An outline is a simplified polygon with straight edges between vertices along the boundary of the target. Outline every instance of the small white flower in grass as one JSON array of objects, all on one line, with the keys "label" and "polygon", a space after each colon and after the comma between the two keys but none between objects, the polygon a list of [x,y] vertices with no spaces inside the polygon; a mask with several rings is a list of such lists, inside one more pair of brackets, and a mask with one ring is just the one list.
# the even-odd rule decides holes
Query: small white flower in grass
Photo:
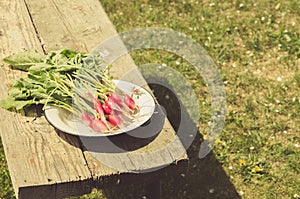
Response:
[{"label": "small white flower in grass", "polygon": [[281,82],[282,80],[282,78],[281,77],[277,77],[277,81]]},{"label": "small white flower in grass", "polygon": [[214,4],[213,2],[208,5],[211,7],[215,6],[215,2]]},{"label": "small white flower in grass", "polygon": [[167,66],[164,62],[162,65],[162,67],[166,67]]},{"label": "small white flower in grass", "polygon": [[245,194],[243,193],[245,192],[241,191],[239,193],[241,196]]},{"label": "small white flower in grass", "polygon": [[234,168],[231,166],[229,166],[228,169],[231,170]]},{"label": "small white flower in grass", "polygon": [[275,100],[275,101],[278,105],[280,102],[280,100]]},{"label": "small white flower in grass", "polygon": [[281,112],[277,109],[275,109],[275,112],[277,113]]},{"label": "small white flower in grass", "polygon": [[261,17],[261,21],[264,21],[265,19],[265,17]]},{"label": "small white flower in grass", "polygon": [[299,144],[296,143],[294,146],[297,148],[299,148]]},{"label": "small white flower in grass", "polygon": [[275,7],[276,11],[277,10],[280,8],[281,4],[279,2]]},{"label": "small white flower in grass", "polygon": [[295,194],[292,196],[296,199],[299,199],[300,197],[300,195],[296,194]]},{"label": "small white flower in grass", "polygon": [[285,134],[287,134],[287,131],[285,130],[282,132]]},{"label": "small white flower in grass", "polygon": [[288,43],[289,42],[292,40],[289,35],[285,34],[284,37]]},{"label": "small white flower in grass", "polygon": [[293,21],[291,25],[294,26],[297,24],[294,22]]},{"label": "small white flower in grass", "polygon": [[252,146],[248,149],[253,150],[256,148]]},{"label": "small white flower in grass", "polygon": [[243,8],[244,6],[243,2],[242,4],[241,2],[239,5],[239,8]]},{"label": "small white flower in grass", "polygon": [[271,103],[269,103],[268,106],[270,106],[270,107],[274,105]]},{"label": "small white flower in grass", "polygon": [[178,61],[174,62],[177,64],[175,65],[180,65],[180,62]]}]

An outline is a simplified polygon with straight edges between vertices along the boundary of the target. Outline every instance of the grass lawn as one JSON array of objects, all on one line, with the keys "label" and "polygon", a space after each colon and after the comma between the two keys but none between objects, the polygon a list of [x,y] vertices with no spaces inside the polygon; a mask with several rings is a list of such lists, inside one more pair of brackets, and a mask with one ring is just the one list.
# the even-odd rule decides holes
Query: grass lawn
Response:
[{"label": "grass lawn", "polygon": [[[167,176],[168,180],[162,180],[162,198],[271,198],[300,198],[300,57],[300,1],[296,0],[283,1],[277,0],[271,0],[199,1],[189,0],[160,1],[140,0],[133,1],[125,0],[100,0],[118,32],[129,30],[140,27],[159,27],[168,28],[186,34],[205,48],[214,61],[224,82],[227,96],[227,108],[226,123],[222,133],[216,143],[213,154],[200,161],[197,156],[198,143],[194,143],[189,149],[191,158],[188,171],[177,176]],[[167,64],[181,73],[192,84],[199,99],[200,118],[199,129],[200,133],[199,138],[205,138],[210,118],[210,100],[207,89],[200,76],[194,73],[193,67],[183,59],[173,54],[155,50],[139,50],[131,53],[137,65],[152,63]],[[141,186],[137,185],[113,190],[95,190],[90,194],[80,198],[129,198],[128,193],[135,199],[144,192]],[[0,154],[0,198],[11,198],[13,194],[2,148]]]}]

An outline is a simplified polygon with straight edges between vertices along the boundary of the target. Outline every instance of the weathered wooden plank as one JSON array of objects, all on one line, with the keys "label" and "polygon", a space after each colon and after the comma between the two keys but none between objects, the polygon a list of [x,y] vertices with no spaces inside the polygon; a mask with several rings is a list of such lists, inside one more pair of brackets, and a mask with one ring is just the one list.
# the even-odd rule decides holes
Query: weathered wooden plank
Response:
[{"label": "weathered wooden plank", "polygon": [[[97,46],[102,42],[112,36],[117,34],[115,29],[105,12],[97,0],[88,0],[83,3],[79,0],[68,1],[60,0],[43,0],[39,1],[33,0],[26,0],[39,36],[42,38],[46,50],[50,50],[64,48],[72,48],[78,50],[82,50],[89,51]],[[127,153],[110,153],[98,151],[96,152],[90,152],[86,151],[85,154],[94,177],[99,178],[123,172],[138,171],[168,164],[177,160],[186,159],[185,151],[177,137],[174,135],[174,131],[168,121],[166,121],[162,133],[157,137],[146,147],[142,147],[136,150],[131,151]],[[113,63],[112,72],[115,78],[119,78],[129,71],[135,69],[134,63],[128,54]],[[136,75],[131,75],[133,83],[138,80],[139,84],[144,81],[140,73],[135,70]],[[122,44],[117,45],[122,46]]]},{"label": "weathered wooden plank", "polygon": [[[158,136],[146,147],[141,147],[126,154],[122,153],[84,152],[84,158],[77,139],[62,133],[56,133],[44,118],[27,118],[1,110],[1,133],[13,182],[17,195],[26,198],[58,198],[76,194],[81,194],[90,190],[90,171],[93,178],[105,181],[110,176],[123,172],[138,171],[163,165],[186,158],[185,152],[168,121],[166,121],[163,132]],[[71,1],[53,0],[49,1],[25,0],[26,4],[22,1],[11,2],[9,1],[1,2],[1,23],[3,28],[0,32],[0,42],[2,43],[1,58],[24,49],[34,49],[42,51],[38,38],[41,39],[45,51],[63,48],[70,48],[88,51],[95,47],[104,40],[117,33],[116,32],[100,4],[97,0],[88,0],[83,4],[78,0]],[[135,67],[130,55],[125,55],[114,63],[112,70],[114,77],[118,78]],[[6,68],[2,68],[1,79],[9,83],[11,78],[15,76],[15,70],[13,73]],[[132,81],[144,84],[142,76],[137,72]],[[8,85],[1,84],[1,98],[7,91]],[[116,166],[118,161],[125,165],[120,171],[116,170]],[[36,30],[32,25],[26,6],[33,20]],[[94,158],[107,160],[106,165]]]},{"label": "weathered wooden plank", "polygon": [[[23,196],[23,198],[47,198],[51,197],[42,192],[34,192],[35,188],[45,185],[51,186],[54,194],[59,197],[62,194],[56,184],[64,182],[74,181],[81,184],[80,179],[90,179],[91,175],[88,168],[84,157],[80,148],[79,148],[77,139],[69,139],[68,142],[62,140],[54,130],[47,122],[44,117],[35,118],[22,116],[5,110],[0,110],[0,132],[10,172],[13,185],[17,196]],[[2,82],[0,85],[0,98],[7,97],[7,91],[12,79],[19,77],[20,73],[10,69],[2,61],[3,58],[14,53],[19,52],[25,49],[31,50],[34,49],[42,52],[42,49],[29,15],[24,1],[20,0],[14,1],[0,1],[0,66],[0,78]],[[26,188],[26,192],[22,192],[21,190]]]},{"label": "weathered wooden plank", "polygon": [[[146,170],[154,170],[157,168],[167,166],[177,160],[181,160],[185,155],[185,151],[181,145],[181,143],[177,137],[173,133],[173,129],[168,125],[170,125],[166,119],[163,131],[159,133],[159,135],[152,140],[150,140],[144,147],[138,148],[134,150],[129,150],[125,153],[126,152],[112,152],[101,151],[101,149],[97,149],[96,143],[85,141],[87,140],[82,139],[85,144],[91,148],[88,155],[94,157],[94,159],[100,160],[102,168],[105,166],[116,170],[119,172],[142,172]],[[121,147],[126,151],[126,146],[127,145],[131,145],[133,143],[128,142],[128,144],[125,136],[123,140],[112,141],[112,148],[118,147],[120,144],[126,145],[125,146]],[[104,170],[98,170],[93,172],[95,177],[99,177],[109,175],[108,171]],[[137,143],[142,141],[136,138]],[[135,132],[138,133],[147,133],[145,132]],[[90,161],[97,161],[95,160],[91,159]],[[99,141],[98,143],[104,143]],[[144,131],[147,129],[143,129]]]},{"label": "weathered wooden plank", "polygon": [[[88,52],[95,48],[105,40],[112,37],[117,34],[117,33],[113,25],[110,21],[99,1],[95,0],[87,0],[83,3],[78,0],[73,1],[57,0],[49,0],[51,1],[43,0],[39,1],[35,0],[24,0],[26,1],[33,20],[40,38],[46,51],[53,50],[58,50],[64,48],[70,48],[76,50],[84,51]],[[115,78],[117,79],[136,67],[132,59],[129,55],[121,56],[113,65],[112,72]],[[136,79],[142,76],[138,75],[137,74]]]}]

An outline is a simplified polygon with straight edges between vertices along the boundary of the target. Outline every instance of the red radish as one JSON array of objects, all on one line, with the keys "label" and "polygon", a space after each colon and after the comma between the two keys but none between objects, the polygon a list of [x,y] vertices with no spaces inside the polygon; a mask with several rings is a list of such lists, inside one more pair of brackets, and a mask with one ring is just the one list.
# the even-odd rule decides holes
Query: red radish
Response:
[{"label": "red radish", "polygon": [[93,98],[94,108],[97,114],[98,113],[101,119],[102,118],[104,117],[104,111],[102,107],[102,104],[95,98]]},{"label": "red radish", "polygon": [[114,113],[110,115],[109,114],[107,118],[110,123],[115,126],[118,126],[119,128],[119,126],[122,122],[122,121],[118,114]]},{"label": "red radish", "polygon": [[122,100],[120,96],[115,93],[110,93],[112,94],[108,97],[112,100],[111,101],[119,105],[123,104],[122,103]]},{"label": "red radish", "polygon": [[102,120],[98,119],[93,119],[90,124],[89,126],[95,131],[98,132],[105,132],[106,128],[106,126]]},{"label": "red radish", "polygon": [[128,107],[129,109],[133,110],[134,109],[136,105],[135,106],[135,102],[129,95],[125,95],[124,98],[124,102]]},{"label": "red radish", "polygon": [[113,109],[123,109],[124,105],[123,107],[123,102],[121,97],[118,95],[114,93],[112,93],[109,97],[108,95],[108,99],[111,103],[112,110]]},{"label": "red radish", "polygon": [[112,109],[112,102],[110,98],[108,98],[102,106],[103,109],[105,113],[109,115],[110,114],[111,114],[113,110]]},{"label": "red radish", "polygon": [[84,124],[89,125],[90,125],[93,119],[85,112],[81,115],[81,118]]}]

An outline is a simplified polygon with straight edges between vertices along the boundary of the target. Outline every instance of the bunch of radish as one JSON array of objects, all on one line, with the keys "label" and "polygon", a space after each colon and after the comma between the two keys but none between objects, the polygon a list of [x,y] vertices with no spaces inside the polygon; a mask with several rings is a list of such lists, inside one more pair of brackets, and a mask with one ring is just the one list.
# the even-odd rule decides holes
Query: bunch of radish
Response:
[{"label": "bunch of radish", "polygon": [[29,51],[15,54],[5,58],[4,61],[9,64],[15,69],[27,71],[27,75],[19,79],[13,84],[8,93],[10,97],[0,101],[0,107],[10,110],[25,112],[25,108],[28,108],[33,105],[43,105],[43,111],[48,107],[58,107],[70,112],[82,121],[96,132],[107,133],[112,132],[127,125],[137,118],[137,113],[139,109],[132,97],[140,95],[139,89],[133,89],[130,96],[123,91],[117,88],[112,76],[109,74],[109,70],[112,66],[103,59],[100,53],[94,51],[88,54],[67,49],[57,51],[51,51],[47,56],[34,51]]},{"label": "bunch of radish", "polygon": [[83,112],[81,116],[81,120],[93,130],[100,133],[109,133],[115,130],[124,126],[133,119],[134,114],[138,112],[139,109],[135,102],[133,98],[127,94],[121,95],[114,92],[110,92],[106,94],[105,99],[100,99],[95,97],[90,94],[88,96],[89,101],[91,101],[93,108],[93,113]]}]

